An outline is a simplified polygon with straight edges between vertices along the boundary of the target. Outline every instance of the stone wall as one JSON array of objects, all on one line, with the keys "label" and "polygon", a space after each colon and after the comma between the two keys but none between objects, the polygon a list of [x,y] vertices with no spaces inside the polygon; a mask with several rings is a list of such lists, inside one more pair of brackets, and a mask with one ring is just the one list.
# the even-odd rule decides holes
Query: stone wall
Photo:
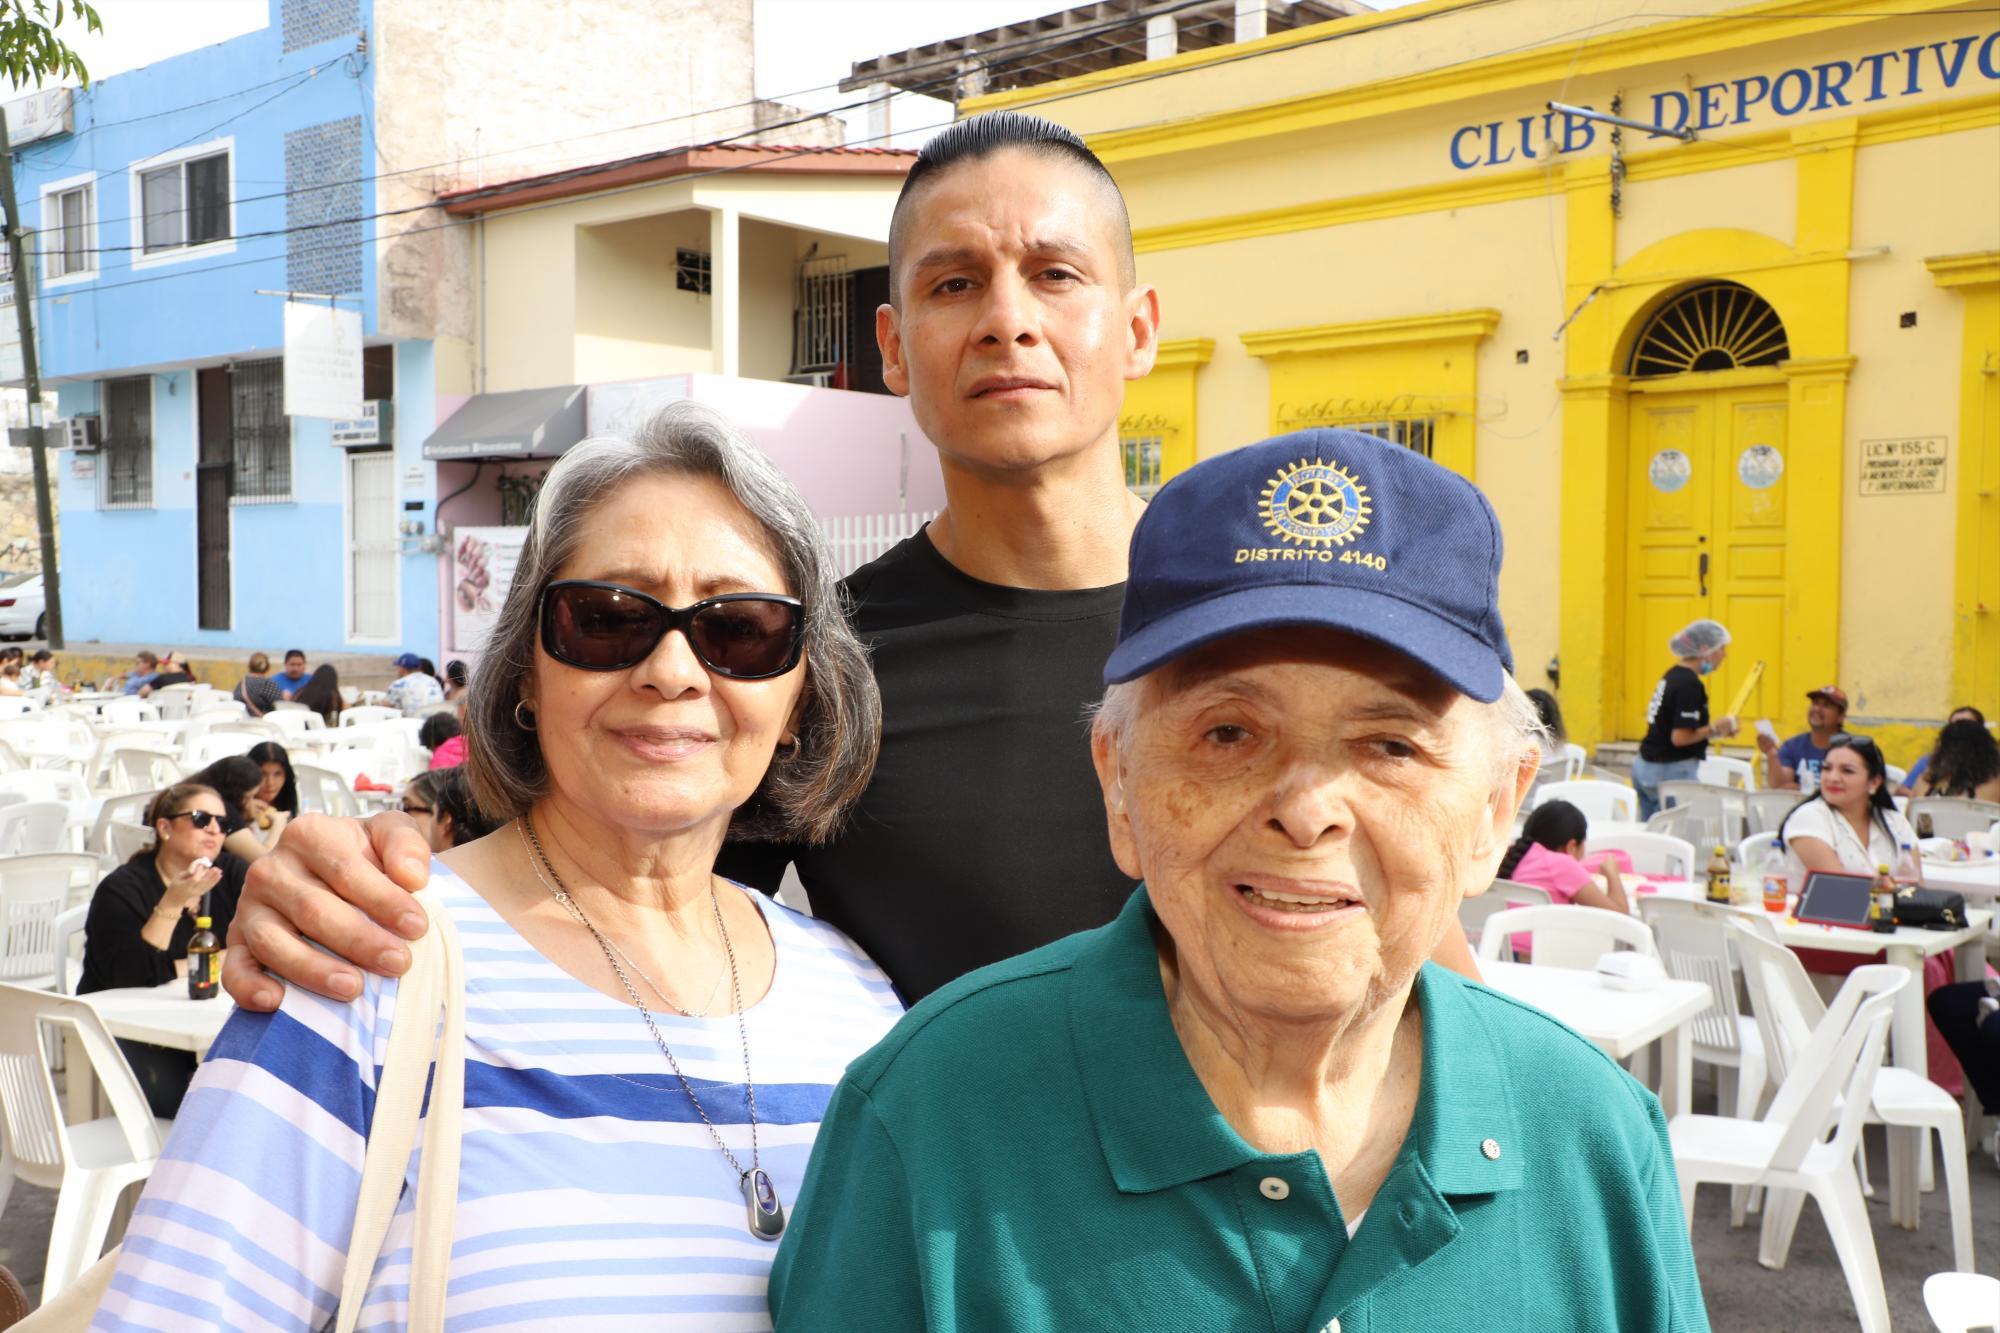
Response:
[{"label": "stone wall", "polygon": [[[40,546],[32,472],[8,470],[0,473],[0,571],[16,572],[41,569]],[[51,456],[51,468],[57,464],[59,458]]]}]

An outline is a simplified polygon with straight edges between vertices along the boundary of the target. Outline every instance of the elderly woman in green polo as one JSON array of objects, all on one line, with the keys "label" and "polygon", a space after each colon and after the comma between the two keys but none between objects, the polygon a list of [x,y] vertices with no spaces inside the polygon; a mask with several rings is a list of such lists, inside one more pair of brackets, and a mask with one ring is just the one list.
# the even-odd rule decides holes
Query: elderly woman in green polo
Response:
[{"label": "elderly woman in green polo", "polygon": [[1493,512],[1473,486],[1411,452],[1349,431],[1296,433],[1203,462],[1162,489],[1136,531],[1121,629],[1093,739],[1113,849],[1126,872],[1144,881],[1115,923],[968,976],[923,1001],[850,1070],[834,1096],[770,1290],[777,1329],[784,1330],[1283,1330],[1701,1330],[1707,1327],[1663,1117],[1654,1098],[1598,1050],[1556,1022],[1426,962],[1464,896],[1487,888],[1538,763],[1535,714],[1515,682],[1496,600],[1501,541]]}]

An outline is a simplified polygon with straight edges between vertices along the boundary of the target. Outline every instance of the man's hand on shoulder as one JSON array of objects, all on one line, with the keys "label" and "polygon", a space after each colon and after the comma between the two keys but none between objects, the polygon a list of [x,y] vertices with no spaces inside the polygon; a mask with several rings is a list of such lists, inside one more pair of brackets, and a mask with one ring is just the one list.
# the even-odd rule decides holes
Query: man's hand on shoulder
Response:
[{"label": "man's hand on shoulder", "polygon": [[[410,963],[403,940],[419,938],[428,924],[421,908],[407,897],[429,881],[429,846],[412,819],[398,812],[386,812],[366,821],[306,814],[291,822],[276,848],[251,866],[229,933],[223,981],[232,998],[243,1008],[267,1012],[278,1007],[284,993],[276,981],[288,981],[334,999],[353,999],[361,993],[362,978],[355,966],[384,975],[400,975]],[[314,948],[308,940],[334,952],[335,958]]]}]

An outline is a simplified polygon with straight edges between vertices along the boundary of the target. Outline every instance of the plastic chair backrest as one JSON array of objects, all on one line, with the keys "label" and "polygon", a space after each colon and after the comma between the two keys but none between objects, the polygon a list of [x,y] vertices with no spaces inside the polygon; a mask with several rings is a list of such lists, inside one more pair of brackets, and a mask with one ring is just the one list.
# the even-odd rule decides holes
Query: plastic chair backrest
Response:
[{"label": "plastic chair backrest", "polygon": [[359,814],[359,805],[345,779],[337,772],[315,765],[294,763],[294,771],[299,793],[301,811],[352,817]]},{"label": "plastic chair backrest", "polygon": [[1736,866],[1752,871],[1760,870],[1765,857],[1772,843],[1777,840],[1775,831],[1768,830],[1761,832],[1751,832],[1738,842],[1732,854],[1732,859]]},{"label": "plastic chair backrest", "polygon": [[1647,832],[1618,832],[1588,837],[1586,843],[1586,854],[1614,850],[1624,851],[1630,857],[1635,871],[1640,874],[1660,875],[1680,879],[1695,879],[1706,859],[1698,861],[1695,847],[1684,839],[1672,835]]},{"label": "plastic chair backrest", "polygon": [[1659,784],[1658,795],[1663,809],[1690,808],[1710,822],[1715,833],[1709,845],[1735,843],[1746,835],[1749,814],[1748,793],[1739,788],[1679,780],[1669,780]]},{"label": "plastic chair backrest", "polygon": [[43,1025],[54,1024],[74,1031],[136,1161],[157,1159],[162,1146],[157,1128],[135,1076],[88,1000],[0,983],[0,1108],[18,1174],[46,1187],[59,1184],[64,1167],[72,1159],[68,1131],[56,1093],[44,1043]]},{"label": "plastic chair backrest", "polygon": [[161,720],[162,715],[158,706],[149,700],[142,700],[135,696],[106,701],[100,710],[100,716],[106,724],[122,725],[131,723]]},{"label": "plastic chair backrest", "polygon": [[90,853],[61,852],[0,858],[0,900],[10,899],[18,889],[27,892],[38,892],[51,887],[64,891],[66,905],[86,904],[99,879],[98,858]]},{"label": "plastic chair backrest", "polygon": [[14,792],[27,800],[42,801],[77,801],[89,799],[88,786],[80,776],[67,770],[41,769],[28,769],[18,772],[0,773],[0,792]]},{"label": "plastic chair backrest", "polygon": [[53,875],[21,876],[19,883],[9,874],[4,893],[0,893],[0,981],[39,986],[52,983],[54,975],[54,918],[72,905],[73,890],[69,874]]},{"label": "plastic chair backrest", "polygon": [[111,783],[113,794],[128,794],[140,791],[155,790],[174,784],[183,778],[185,770],[176,758],[158,751],[121,748],[111,753]]},{"label": "plastic chair backrest", "polygon": [[1589,779],[1542,784],[1536,791],[1536,804],[1560,799],[1577,806],[1591,823],[1603,820],[1634,822],[1638,817],[1637,792],[1621,784]]},{"label": "plastic chair backrest", "polygon": [[2000,804],[1958,798],[1920,797],[1911,801],[1907,816],[1913,827],[1921,815],[1930,814],[1934,834],[1953,839],[1967,839],[1983,835],[2000,816]]},{"label": "plastic chair backrest", "polygon": [[1922,1289],[1927,1313],[1940,1333],[1970,1333],[1974,1330],[2000,1328],[2000,1279],[1982,1274],[1955,1272],[1936,1273],[1926,1279]]},{"label": "plastic chair backrest", "polygon": [[270,722],[267,717],[254,718],[240,717],[223,719],[213,723],[209,734],[213,736],[237,733],[249,735],[254,743],[265,740],[282,741],[287,738],[286,733],[278,726]]},{"label": "plastic chair backrest", "polygon": [[105,841],[106,828],[114,823],[143,828],[146,809],[158,794],[156,790],[110,796],[104,798],[95,821],[86,840],[86,849],[101,854],[108,851]]},{"label": "plastic chair backrest", "polygon": [[151,828],[121,822],[109,824],[103,831],[101,859],[114,867],[123,863],[139,852],[150,849],[154,846],[155,834]]},{"label": "plastic chair backrest", "polygon": [[340,716],[339,725],[344,728],[380,721],[385,721],[401,718],[403,714],[399,708],[373,705],[356,705],[344,709]]},{"label": "plastic chair backrest", "polygon": [[1755,790],[1757,785],[1754,770],[1748,761],[1733,758],[1717,756],[1703,759],[1698,766],[1697,780],[1706,785],[1722,786],[1744,791]]},{"label": "plastic chair backrest", "polygon": [[184,762],[192,771],[204,768],[220,758],[245,754],[259,742],[259,736],[231,730],[206,734],[191,740],[184,755]]},{"label": "plastic chair backrest", "polygon": [[70,808],[61,802],[27,801],[0,807],[0,857],[73,850],[68,832]]},{"label": "plastic chair backrest", "polygon": [[1859,967],[1848,975],[1805,1048],[1797,1056],[1773,1099],[1767,1118],[1786,1127],[1769,1165],[1775,1170],[1797,1170],[1809,1150],[1822,1141],[1839,1097],[1839,1118],[1828,1146],[1834,1161],[1853,1157],[1870,1106],[1876,1074],[1881,1065],[1896,992],[1912,983],[1909,971],[1899,966],[1882,964]]},{"label": "plastic chair backrest", "polygon": [[1658,956],[1652,932],[1639,920],[1603,909],[1570,905],[1511,907],[1487,917],[1479,940],[1478,957],[1497,961],[1514,933],[1527,933],[1531,938],[1534,964],[1579,969],[1592,969],[1600,956],[1622,945],[1649,956]]},{"label": "plastic chair backrest", "polygon": [[74,994],[75,984],[80,980],[83,948],[85,943],[85,926],[90,906],[87,902],[64,910],[55,917],[52,926],[54,959],[56,964],[54,990],[59,994]]},{"label": "plastic chair backrest", "polygon": [[1646,821],[1644,832],[1674,837],[1696,848],[1700,863],[1705,866],[1707,858],[1702,854],[1720,842],[1718,819],[1694,808],[1683,805],[1669,809],[1662,809]]},{"label": "plastic chair backrest", "polygon": [[1693,1019],[1692,1030],[1697,1044],[1730,1052],[1740,1048],[1739,1012],[1731,946],[1735,930],[1732,909],[1706,903],[1649,895],[1640,898],[1640,917],[1652,930],[1660,958],[1669,974],[1677,979],[1701,982],[1711,991],[1711,1005]]},{"label": "plastic chair backrest", "polygon": [[0,717],[8,717],[19,716],[40,711],[39,705],[28,697],[22,696],[0,696]]},{"label": "plastic chair backrest", "polygon": [[1746,794],[1746,802],[1748,807],[1749,833],[1777,831],[1785,817],[1801,798],[1800,792],[1784,790],[1762,790]]},{"label": "plastic chair backrest", "polygon": [[1772,1083],[1781,1085],[1799,1060],[1826,1013],[1827,1007],[1796,954],[1772,937],[1767,938],[1752,926],[1747,913],[1735,923],[1739,932],[1735,944]]},{"label": "plastic chair backrest", "polygon": [[1526,885],[1503,879],[1496,879],[1486,893],[1461,899],[1459,918],[1466,937],[1476,945],[1482,936],[1484,924],[1491,916],[1510,907],[1530,905],[1548,905],[1552,900],[1547,890],[1537,886]]},{"label": "plastic chair backrest", "polygon": [[[1589,760],[1588,752],[1580,745],[1565,742],[1561,747],[1564,760],[1560,780],[1567,781],[1579,780],[1583,775]],[[456,707],[448,704],[441,707]]]},{"label": "plastic chair backrest", "polygon": [[5,739],[0,739],[0,772],[22,771],[28,767],[26,762]]}]

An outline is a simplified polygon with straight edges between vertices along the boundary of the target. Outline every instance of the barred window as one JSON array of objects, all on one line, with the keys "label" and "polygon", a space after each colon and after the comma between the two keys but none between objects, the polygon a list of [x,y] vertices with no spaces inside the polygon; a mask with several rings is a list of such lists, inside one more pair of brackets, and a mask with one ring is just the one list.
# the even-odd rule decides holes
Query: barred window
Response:
[{"label": "barred window", "polygon": [[239,363],[232,369],[230,382],[233,443],[232,499],[238,503],[285,502],[292,500],[292,454],[289,418],[284,414],[282,358]]},{"label": "barred window", "polygon": [[1428,415],[1388,417],[1382,420],[1329,423],[1406,447],[1427,458],[1432,457],[1436,417]]},{"label": "barred window", "polygon": [[151,508],[153,503],[153,474],[151,430],[152,376],[142,375],[103,381],[100,386],[104,439],[99,469],[99,503],[101,508]]},{"label": "barred window", "polygon": [[1141,498],[1149,499],[1157,492],[1163,481],[1163,437],[1156,434],[1123,436],[1121,442],[1126,486]]}]

